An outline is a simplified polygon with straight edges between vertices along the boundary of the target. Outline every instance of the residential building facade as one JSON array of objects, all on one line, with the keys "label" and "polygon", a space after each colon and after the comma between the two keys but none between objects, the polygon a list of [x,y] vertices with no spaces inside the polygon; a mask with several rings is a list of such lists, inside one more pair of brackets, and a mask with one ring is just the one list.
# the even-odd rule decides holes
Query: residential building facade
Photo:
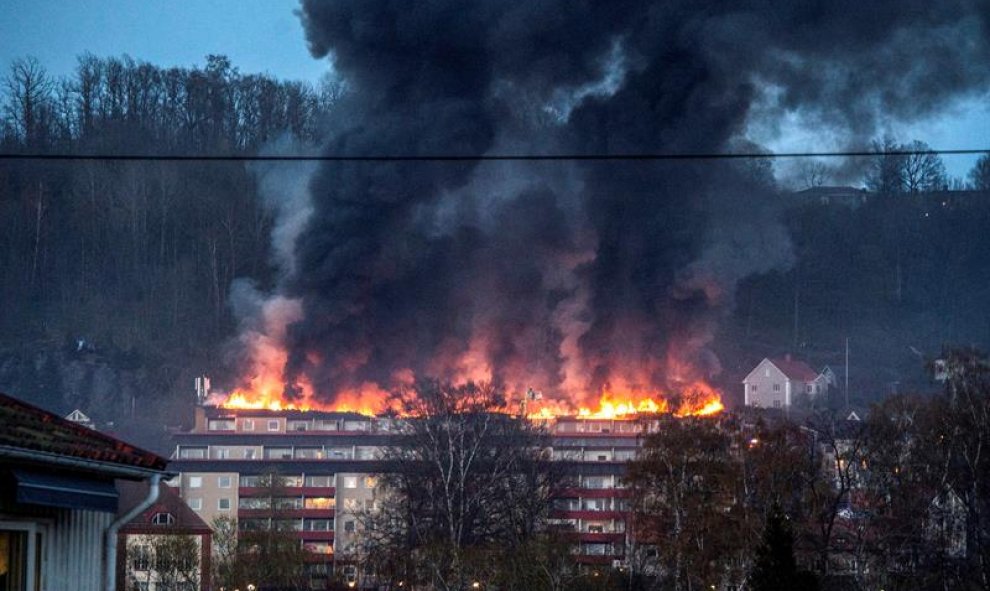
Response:
[{"label": "residential building facade", "polygon": [[[117,591],[209,591],[211,587],[212,530],[195,512],[191,510],[173,488],[161,482],[158,497],[155,502],[122,526],[119,531],[117,542]],[[124,516],[148,496],[148,485],[144,483],[121,482],[116,486],[120,492],[119,516]]]},{"label": "residential building facade", "polygon": [[827,393],[828,387],[834,383],[834,374],[826,367],[827,372],[817,373],[805,362],[792,359],[789,355],[782,358],[764,358],[743,380],[745,406],[765,408],[788,408],[802,401],[811,401]]},{"label": "residential building facade", "polygon": [[[182,474],[177,480],[182,498],[207,524],[219,516],[236,517],[242,530],[262,526],[267,507],[263,506],[272,493],[265,485],[263,475],[276,470],[282,482],[280,515],[309,552],[312,588],[328,585],[333,574],[350,582],[361,582],[353,560],[360,534],[359,513],[375,504],[381,492],[376,476],[387,469],[381,452],[395,434],[395,419],[348,413],[224,409],[212,406],[198,406],[194,429],[176,435],[171,467]],[[627,543],[626,518],[630,507],[622,481],[626,462],[635,457],[642,435],[650,429],[649,421],[562,418],[547,422],[553,458],[563,464],[567,480],[561,495],[555,500],[551,524],[570,533],[579,562],[591,567],[623,565]]]},{"label": "residential building facade", "polygon": [[0,394],[0,552],[0,589],[15,591],[37,591],[71,589],[75,591],[99,591],[114,586],[113,558],[118,498],[115,481],[157,481],[166,476],[166,459],[8,396]]}]

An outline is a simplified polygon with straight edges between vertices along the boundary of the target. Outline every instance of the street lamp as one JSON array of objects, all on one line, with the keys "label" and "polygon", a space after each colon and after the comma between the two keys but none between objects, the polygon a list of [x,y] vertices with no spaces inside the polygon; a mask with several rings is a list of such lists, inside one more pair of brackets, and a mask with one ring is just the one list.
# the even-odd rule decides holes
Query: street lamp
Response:
[{"label": "street lamp", "polygon": [[472,584],[472,588],[475,589],[480,589],[481,585],[479,581],[474,581]]}]

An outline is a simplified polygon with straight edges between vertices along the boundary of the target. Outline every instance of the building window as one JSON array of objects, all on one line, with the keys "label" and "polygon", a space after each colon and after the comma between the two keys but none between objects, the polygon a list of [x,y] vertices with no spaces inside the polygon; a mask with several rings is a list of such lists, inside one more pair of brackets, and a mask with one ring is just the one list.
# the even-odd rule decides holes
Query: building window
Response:
[{"label": "building window", "polygon": [[605,477],[595,476],[585,476],[583,482],[583,487],[587,489],[604,489],[609,487],[611,483],[607,481]]},{"label": "building window", "polygon": [[807,392],[812,394],[815,393],[815,385],[813,384],[808,384],[807,387]]},{"label": "building window", "polygon": [[131,564],[132,570],[139,571],[146,571],[150,569],[151,565],[151,553],[149,545],[137,545],[132,547],[132,553]]},{"label": "building window", "polygon": [[303,509],[303,500],[299,497],[279,497],[275,499],[275,507],[281,509],[294,510]]},{"label": "building window", "polygon": [[230,453],[229,448],[223,447],[217,447],[213,449],[213,455],[215,459],[229,459]]},{"label": "building window", "polygon": [[218,488],[231,488],[232,484],[232,478],[229,476],[218,476]]},{"label": "building window", "polygon": [[758,391],[758,385],[756,384],[751,384],[750,386],[750,390],[751,392],[755,392]]},{"label": "building window", "polygon": [[277,419],[273,419],[268,421],[268,426],[267,424],[268,431],[278,431],[279,429],[279,422]]},{"label": "building window", "polygon": [[231,508],[231,498],[218,498],[218,510],[225,511],[229,511]]},{"label": "building window", "polygon": [[172,525],[175,523],[175,519],[173,515],[169,513],[164,512],[154,513],[151,522],[154,525]]},{"label": "building window", "polygon": [[190,476],[188,479],[188,484],[189,488],[200,488],[202,485],[202,476]]},{"label": "building window", "polygon": [[256,452],[254,448],[248,448],[244,450],[244,459],[249,460],[255,459],[256,457]]},{"label": "building window", "polygon": [[292,448],[284,447],[269,447],[265,449],[265,456],[269,459],[292,459]]},{"label": "building window", "polygon": [[319,509],[323,510],[334,509],[335,505],[335,499],[331,497],[307,497],[304,502],[304,508],[309,509]]},{"label": "building window", "polygon": [[[332,555],[332,546],[329,542],[321,541],[303,541],[303,548],[308,552],[317,554]],[[317,587],[315,586],[311,588],[325,588],[321,586]]]},{"label": "building window", "polygon": [[773,384],[773,388],[772,388],[774,392],[778,392],[782,389],[781,388],[780,384]]},{"label": "building window", "polygon": [[345,476],[343,479],[343,488],[348,489],[353,489],[357,488],[358,480],[357,476]]},{"label": "building window", "polygon": [[377,484],[377,479],[372,476],[364,476],[363,483],[364,487],[368,489],[372,489],[376,488]]},{"label": "building window", "polygon": [[349,520],[344,522],[344,533],[354,533],[356,529],[355,521]]},{"label": "building window", "polygon": [[191,509],[198,511],[202,509],[202,498],[192,498],[187,501],[187,503]]},{"label": "building window", "polygon": [[179,457],[183,459],[204,459],[206,456],[206,448],[181,448],[180,450]]},{"label": "building window", "polygon": [[245,488],[251,488],[258,487],[262,484],[260,483],[261,477],[257,475],[240,475],[240,487]]},{"label": "building window", "polygon": [[303,527],[304,531],[330,531],[331,527],[331,521],[327,519],[305,519]]},{"label": "building window", "polygon": [[774,408],[780,408],[781,406],[781,402],[778,398],[777,400],[774,400],[773,403]]},{"label": "building window", "polygon": [[304,485],[307,487],[331,487],[331,475],[306,475]]},{"label": "building window", "polygon": [[268,509],[271,507],[270,499],[262,497],[241,497],[239,500],[239,509],[255,510]]},{"label": "building window", "polygon": [[248,419],[246,418],[241,420],[241,426],[242,430],[247,431],[253,431],[255,427],[254,426],[254,419]]},{"label": "building window", "polygon": [[235,423],[234,419],[221,419],[217,420],[208,420],[208,431],[231,431],[235,430]]}]

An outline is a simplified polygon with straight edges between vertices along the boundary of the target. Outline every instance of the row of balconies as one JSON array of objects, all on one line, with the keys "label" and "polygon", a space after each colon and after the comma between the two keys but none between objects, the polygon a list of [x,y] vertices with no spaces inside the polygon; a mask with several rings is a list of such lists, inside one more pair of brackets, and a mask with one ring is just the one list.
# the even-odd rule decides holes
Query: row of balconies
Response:
[{"label": "row of balconies", "polygon": [[[291,418],[272,415],[245,416],[220,414],[206,420],[205,427],[208,432],[245,432],[250,433],[305,432],[312,431],[329,433],[344,432],[370,432],[387,433],[400,431],[401,419],[377,417],[317,418]],[[549,421],[545,423],[552,434],[618,434],[632,436],[656,431],[659,424],[655,421],[642,421],[619,419],[589,419],[564,418],[554,421]]]},{"label": "row of balconies", "polygon": [[209,418],[206,423],[206,431],[216,433],[228,433],[232,432],[261,434],[266,433],[301,432],[311,431],[331,433],[342,432],[352,433],[356,432],[383,431],[387,432],[392,430],[392,422],[388,419],[284,419],[277,417],[264,417],[260,416],[250,417],[228,417]]},{"label": "row of balconies", "polygon": [[[377,446],[247,446],[202,446],[180,445],[172,457],[177,459],[188,460],[372,460],[382,459],[383,449]],[[622,446],[610,446],[600,444],[583,446],[559,446],[551,449],[553,459],[559,461],[596,462],[625,462],[634,459],[638,453],[638,447]]]},{"label": "row of balconies", "polygon": [[589,498],[573,497],[559,497],[553,501],[553,508],[558,511],[585,512],[626,512],[630,510],[630,501],[626,498],[604,497],[593,497]]},{"label": "row of balconies", "polygon": [[238,525],[239,530],[247,532],[256,531],[266,531],[273,523],[276,530],[286,532],[302,532],[302,537],[317,539],[333,539],[335,524],[334,517],[328,517],[309,518],[281,516],[275,520],[265,517],[250,516],[246,515],[242,517],[239,512]]},{"label": "row of balconies", "polygon": [[188,460],[349,460],[375,460],[381,458],[381,449],[376,446],[201,446],[179,445],[173,455],[173,459]]}]

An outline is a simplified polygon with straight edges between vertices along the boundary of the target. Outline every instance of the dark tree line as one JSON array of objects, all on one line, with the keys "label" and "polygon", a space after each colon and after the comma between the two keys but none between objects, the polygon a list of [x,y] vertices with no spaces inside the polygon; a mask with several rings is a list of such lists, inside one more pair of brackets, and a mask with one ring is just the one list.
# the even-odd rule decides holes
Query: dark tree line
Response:
[{"label": "dark tree line", "polygon": [[649,575],[647,588],[681,591],[733,585],[750,590],[823,588],[911,590],[990,589],[990,459],[986,453],[990,435],[990,364],[985,356],[967,349],[947,354],[945,394],[933,397],[897,396],[875,405],[866,419],[853,421],[824,412],[795,421],[740,415],[721,421],[669,421],[645,441],[642,455],[630,464],[629,478],[636,513],[633,526],[640,547],[630,549],[634,567]]},{"label": "dark tree line", "polygon": [[[0,297],[5,311],[0,316],[0,383],[17,394],[56,409],[79,404],[101,421],[120,419],[137,407],[152,415],[139,398],[156,401],[178,400],[176,389],[186,394],[192,375],[220,366],[221,344],[234,332],[227,294],[234,277],[249,277],[263,284],[269,279],[271,212],[261,204],[256,180],[242,163],[77,161],[63,162],[25,160],[0,162]],[[225,56],[207,56],[205,67],[165,68],[125,57],[104,59],[83,54],[72,76],[53,77],[32,57],[15,61],[0,81],[0,152],[95,154],[252,154],[275,139],[290,135],[300,144],[315,141],[323,114],[331,108],[342,87],[328,80],[317,86],[239,72]],[[101,378],[90,370],[66,371],[67,362],[83,357],[91,368],[104,365],[115,375],[124,370],[139,372],[132,395],[123,394],[119,379]],[[70,401],[61,397],[76,388],[108,391],[104,397]]]},{"label": "dark tree line", "polygon": [[0,127],[3,148],[36,151],[89,151],[101,153],[153,152],[157,154],[204,153],[239,153],[251,151],[286,132],[306,141],[317,137],[320,114],[330,109],[342,91],[340,83],[328,77],[317,86],[297,81],[280,81],[267,74],[243,74],[223,55],[208,55],[204,68],[162,67],[125,57],[100,58],[87,53],[79,57],[74,75],[54,78],[37,59],[29,57],[13,61],[3,82],[3,121]]},{"label": "dark tree line", "polygon": [[[889,139],[879,144],[864,182],[878,191],[850,191],[843,198],[782,194],[782,216],[789,231],[795,262],[790,270],[749,277],[740,283],[733,314],[716,346],[727,370],[726,390],[737,391],[736,383],[764,356],[792,353],[816,366],[844,367],[845,339],[850,338],[850,383],[853,402],[872,403],[887,394],[914,390],[926,384],[919,360],[937,353],[945,343],[966,343],[985,346],[990,338],[990,325],[983,304],[990,295],[990,242],[984,229],[990,221],[990,196],[982,179],[990,168],[990,156],[979,159],[970,176],[969,190],[945,190],[944,168],[938,155],[925,152],[928,146],[903,145]],[[919,156],[884,155],[883,150],[921,149]],[[925,180],[919,170],[935,171]],[[808,170],[813,177],[822,171]]]}]

